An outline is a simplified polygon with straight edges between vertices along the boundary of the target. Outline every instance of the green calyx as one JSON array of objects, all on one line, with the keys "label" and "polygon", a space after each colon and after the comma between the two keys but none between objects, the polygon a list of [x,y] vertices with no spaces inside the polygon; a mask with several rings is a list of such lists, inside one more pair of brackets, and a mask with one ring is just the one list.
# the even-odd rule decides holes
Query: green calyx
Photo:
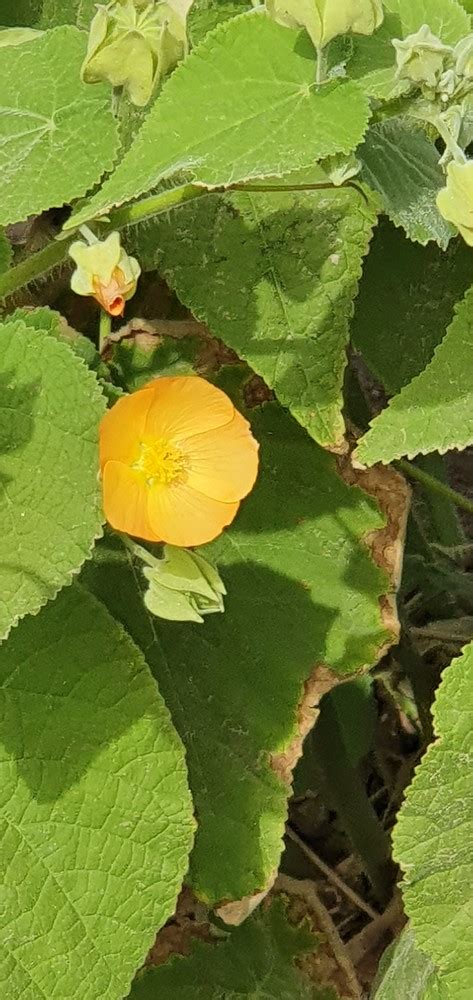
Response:
[{"label": "green calyx", "polygon": [[148,103],[160,81],[187,53],[186,18],[193,0],[160,0],[150,3],[137,0],[115,0],[107,5],[99,7],[90,28],[87,54],[81,70],[82,79],[88,84],[106,80],[114,87],[123,87],[132,103],[141,108]]},{"label": "green calyx", "polygon": [[148,610],[155,616],[173,621],[190,621],[202,623],[205,615],[224,611],[223,597],[226,593],[225,587],[216,569],[197,552],[165,544],[162,559],[157,559],[137,545],[134,552],[148,564],[142,570],[148,582],[148,589],[144,598]]}]

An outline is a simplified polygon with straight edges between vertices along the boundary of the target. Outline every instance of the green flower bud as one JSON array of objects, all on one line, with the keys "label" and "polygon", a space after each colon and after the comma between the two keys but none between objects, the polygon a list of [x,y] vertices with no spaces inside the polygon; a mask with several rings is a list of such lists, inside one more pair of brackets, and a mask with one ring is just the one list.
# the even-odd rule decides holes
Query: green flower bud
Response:
[{"label": "green flower bud", "polygon": [[155,559],[146,552],[146,561],[153,564],[144,567],[143,572],[149,584],[144,600],[151,613],[159,617],[174,621],[191,621],[203,623],[203,615],[224,611],[223,597],[226,593],[224,585],[216,569],[200,555],[193,551],[172,546],[164,545],[163,559]]},{"label": "green flower bud", "polygon": [[446,57],[452,55],[452,48],[446,45],[432,33],[428,25],[423,25],[417,32],[401,40],[393,39],[392,43],[396,50],[397,76],[401,79],[407,79],[414,83],[423,83],[435,88],[443,71]]},{"label": "green flower bud", "polygon": [[442,217],[455,225],[469,246],[473,246],[473,160],[463,163],[452,161],[447,168],[447,185],[437,194],[437,206]]},{"label": "green flower bud", "polygon": [[144,4],[135,0],[115,0],[105,6],[99,6],[90,28],[87,54],[83,64],[81,73],[83,81],[90,83],[106,80],[114,87],[124,87],[132,103],[141,107],[148,103],[158,83],[187,53],[186,17],[193,0],[160,0]]},{"label": "green flower bud", "polygon": [[473,80],[473,33],[458,42],[454,49],[453,54],[456,62],[455,67],[457,75],[468,80]]},{"label": "green flower bud", "polygon": [[101,307],[111,315],[118,316],[123,314],[125,302],[135,294],[138,278],[141,272],[138,261],[128,255],[121,245],[119,233],[114,231],[103,241],[96,240],[92,242],[76,241],[70,247],[69,254],[77,265],[71,279],[71,289],[80,295],[92,296],[100,303]]},{"label": "green flower bud", "polygon": [[381,0],[266,0],[266,6],[269,14],[282,24],[292,27],[304,27],[308,32],[314,45],[318,49],[325,47],[334,37],[352,32],[356,34],[371,35],[381,25],[384,15]]},{"label": "green flower bud", "polygon": [[0,48],[20,45],[33,39],[44,33],[36,29],[17,27],[12,28],[0,29]]}]

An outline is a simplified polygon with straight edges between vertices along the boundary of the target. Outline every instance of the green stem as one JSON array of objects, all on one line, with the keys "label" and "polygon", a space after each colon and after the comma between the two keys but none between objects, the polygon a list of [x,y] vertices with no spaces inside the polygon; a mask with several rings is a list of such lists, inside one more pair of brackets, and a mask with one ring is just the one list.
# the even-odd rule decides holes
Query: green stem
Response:
[{"label": "green stem", "polygon": [[[155,195],[116,209],[109,214],[109,222],[112,229],[119,229],[131,226],[185,204],[190,201],[211,193],[207,187],[188,184],[162,191]],[[67,233],[50,243],[42,250],[0,276],[0,301],[47,273],[66,261],[72,237]],[[326,189],[339,190],[331,183],[279,185],[237,184],[213,189],[214,194],[226,191],[283,192],[306,191]],[[353,182],[347,182],[346,186],[354,187],[366,198],[364,192]]]},{"label": "green stem", "polygon": [[110,212],[110,224],[112,229],[119,229],[129,225],[134,225],[153,216],[161,214],[192,200],[209,193],[206,187],[188,184],[161,191],[155,195],[134,203],[126,205]]},{"label": "green stem", "polygon": [[0,275],[0,300],[13,294],[23,287],[40,278],[64,262],[67,256],[71,240],[66,241],[53,241],[39,251]]},{"label": "green stem", "polygon": [[117,531],[115,533],[120,539],[122,543],[130,552],[134,557],[139,559],[154,569],[156,565],[159,562],[158,557],[155,557],[144,548],[127,535],[121,532]]},{"label": "green stem", "polygon": [[456,491],[429,474],[425,472],[407,460],[401,459],[396,462],[397,467],[409,477],[417,481],[426,488],[451,501],[456,506],[473,515],[473,502]]},{"label": "green stem", "polygon": [[326,80],[327,70],[327,62],[325,52],[322,47],[318,47],[317,50],[316,80],[316,84],[319,86]]},{"label": "green stem", "polygon": [[98,349],[101,356],[111,333],[111,326],[112,318],[110,314],[101,308],[99,326],[99,338]]}]

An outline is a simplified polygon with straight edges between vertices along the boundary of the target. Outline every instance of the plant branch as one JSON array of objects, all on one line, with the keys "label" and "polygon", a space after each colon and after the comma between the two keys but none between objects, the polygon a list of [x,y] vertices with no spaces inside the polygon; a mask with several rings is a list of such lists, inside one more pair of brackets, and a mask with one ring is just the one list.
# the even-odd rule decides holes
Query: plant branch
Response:
[{"label": "plant branch", "polygon": [[289,824],[286,827],[286,834],[298,847],[305,855],[311,863],[321,871],[323,875],[337,887],[339,891],[359,909],[367,914],[371,920],[377,919],[379,914],[367,903],[348,885],[342,880],[334,870],[330,868],[302,838],[292,828]]},{"label": "plant branch", "polygon": [[349,995],[354,1000],[361,1000],[361,989],[356,972],[347,950],[329,913],[317,894],[314,883],[307,880],[300,880],[279,874],[274,890],[284,893],[290,898],[295,896],[300,898],[307,904],[308,910],[313,912],[319,928],[325,936],[340,969],[344,974]]},{"label": "plant branch", "polygon": [[[120,229],[131,226],[179,207],[190,201],[208,194],[233,191],[264,192],[268,193],[325,190],[339,190],[340,188],[328,182],[310,184],[283,184],[273,185],[260,183],[250,184],[237,183],[228,187],[220,187],[210,190],[203,186],[188,184],[162,191],[157,194],[116,209],[110,213],[107,221],[111,229]],[[41,250],[26,260],[0,275],[0,301],[12,295],[23,287],[42,277],[66,261],[73,236],[67,233],[54,240]],[[367,200],[366,195],[356,183],[349,181],[342,187],[353,187]]]},{"label": "plant branch", "polygon": [[107,345],[111,332],[111,316],[105,309],[101,309],[100,313],[99,328],[99,335],[98,350],[100,355],[102,355]]},{"label": "plant branch", "polygon": [[396,462],[397,467],[407,476],[415,480],[427,489],[449,500],[457,507],[473,515],[473,502],[431,475],[425,472],[418,467],[407,460],[401,459]]}]

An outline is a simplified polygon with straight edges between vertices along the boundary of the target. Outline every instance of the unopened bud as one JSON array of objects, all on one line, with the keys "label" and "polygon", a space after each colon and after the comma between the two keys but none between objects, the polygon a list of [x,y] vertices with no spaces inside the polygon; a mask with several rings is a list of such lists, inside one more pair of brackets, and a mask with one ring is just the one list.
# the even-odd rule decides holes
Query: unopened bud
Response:
[{"label": "unopened bud", "polygon": [[437,194],[437,206],[442,217],[455,225],[469,246],[473,246],[473,160],[462,163],[453,161],[448,165],[446,186]]},{"label": "unopened bud", "polygon": [[158,3],[150,2],[143,3],[138,0],[115,0],[105,6],[100,6],[91,24],[87,52],[81,71],[82,78],[87,84],[106,80],[114,87],[123,87],[134,105],[146,106],[158,83],[187,53],[186,19],[193,0],[162,0]]},{"label": "unopened bud", "polygon": [[146,565],[143,570],[149,585],[144,600],[151,613],[159,617],[175,621],[191,621],[202,623],[204,615],[224,611],[223,597],[226,593],[224,585],[216,569],[200,555],[193,551],[172,546],[165,545],[162,559],[153,559],[153,565]]},{"label": "unopened bud", "polygon": [[384,15],[381,0],[266,0],[266,6],[270,15],[280,23],[293,27],[304,27],[308,32],[314,45],[318,49],[325,47],[333,38],[351,32],[356,34],[371,35],[381,25]]},{"label": "unopened bud", "polygon": [[423,83],[430,87],[435,87],[443,71],[446,57],[452,54],[452,48],[446,45],[436,36],[432,33],[428,25],[423,25],[416,33],[412,34],[401,40],[393,39],[392,43],[396,51],[397,75],[399,79],[407,79],[414,83]]}]

